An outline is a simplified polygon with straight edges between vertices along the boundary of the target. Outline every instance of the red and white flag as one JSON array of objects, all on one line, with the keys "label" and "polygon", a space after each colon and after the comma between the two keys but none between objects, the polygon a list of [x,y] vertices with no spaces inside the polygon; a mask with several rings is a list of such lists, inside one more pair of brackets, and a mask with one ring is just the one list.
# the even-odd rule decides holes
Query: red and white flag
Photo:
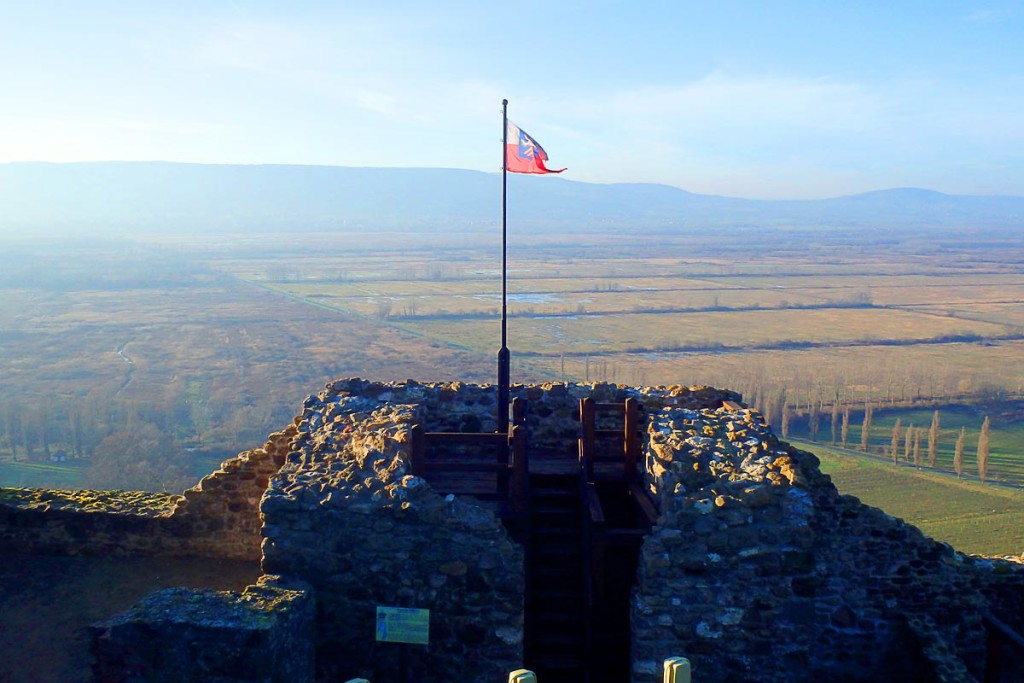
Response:
[{"label": "red and white flag", "polygon": [[544,162],[549,160],[545,150],[530,136],[513,123],[507,121],[506,171],[515,173],[534,174],[561,173],[565,168],[556,170],[548,169]]}]

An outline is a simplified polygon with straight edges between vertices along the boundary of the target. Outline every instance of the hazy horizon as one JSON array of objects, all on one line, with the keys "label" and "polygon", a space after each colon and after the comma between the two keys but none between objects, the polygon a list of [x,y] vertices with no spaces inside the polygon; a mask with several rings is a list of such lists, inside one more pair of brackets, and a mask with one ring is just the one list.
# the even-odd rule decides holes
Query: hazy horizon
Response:
[{"label": "hazy horizon", "polygon": [[[22,165],[50,165],[55,166],[70,165],[111,164],[169,164],[187,166],[287,167],[318,168],[326,169],[395,171],[411,170],[434,171],[464,171],[494,176],[501,170],[484,170],[451,166],[385,166],[315,163],[261,162],[257,161],[242,163],[177,161],[166,159],[84,159],[73,161],[29,160],[9,161],[0,161],[0,167]],[[1024,187],[1017,193],[965,193],[947,192],[930,187],[916,186],[900,186],[874,187],[855,192],[811,198],[790,197],[786,196],[762,198],[716,193],[704,193],[663,182],[646,182],[627,180],[586,181],[563,177],[562,180],[593,185],[624,186],[633,185],[660,186],[698,195],[743,200],[777,202],[828,200],[895,191],[918,191],[958,197],[1024,197]]]}]

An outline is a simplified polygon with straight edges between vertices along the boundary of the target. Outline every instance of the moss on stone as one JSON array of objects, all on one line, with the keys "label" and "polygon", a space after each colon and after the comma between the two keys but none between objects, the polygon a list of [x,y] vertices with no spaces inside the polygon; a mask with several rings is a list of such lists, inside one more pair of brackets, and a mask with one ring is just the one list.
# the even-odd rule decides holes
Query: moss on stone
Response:
[{"label": "moss on stone", "polygon": [[0,505],[27,510],[62,510],[82,512],[112,513],[150,517],[169,516],[181,496],[162,493],[138,491],[59,490],[21,488],[0,488]]}]

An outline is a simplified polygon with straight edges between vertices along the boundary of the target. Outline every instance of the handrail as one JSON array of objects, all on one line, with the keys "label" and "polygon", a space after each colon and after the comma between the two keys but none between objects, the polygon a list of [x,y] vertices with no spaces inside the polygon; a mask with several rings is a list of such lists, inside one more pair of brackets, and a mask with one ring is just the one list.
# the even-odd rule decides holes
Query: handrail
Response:
[{"label": "handrail", "polygon": [[[526,445],[527,439],[527,428],[525,420],[526,405],[522,399],[517,398],[512,401],[512,421],[509,432],[426,432],[421,425],[414,425],[412,429],[410,470],[413,475],[428,478],[431,473],[476,473],[497,475],[493,492],[480,491],[474,494],[479,499],[506,501],[509,512],[518,517],[521,525],[528,514],[529,501],[528,464]],[[495,459],[489,463],[479,459],[467,460],[428,454],[428,447],[441,445],[476,445],[495,449]]]},{"label": "handrail", "polygon": [[983,614],[983,621],[995,631],[999,633],[1000,637],[1005,638],[1007,642],[1012,644],[1024,652],[1024,637],[1007,624],[990,613]]},{"label": "handrail", "polygon": [[1003,645],[1006,644],[1018,651],[1022,655],[1024,655],[1024,637],[1007,624],[990,613],[982,613],[982,621],[986,631],[986,658],[984,683],[997,683],[1001,680],[1003,664]]},{"label": "handrail", "polygon": [[509,439],[509,435],[503,432],[424,432],[424,435],[428,441],[451,443],[477,443],[481,442],[498,444],[507,443]]}]

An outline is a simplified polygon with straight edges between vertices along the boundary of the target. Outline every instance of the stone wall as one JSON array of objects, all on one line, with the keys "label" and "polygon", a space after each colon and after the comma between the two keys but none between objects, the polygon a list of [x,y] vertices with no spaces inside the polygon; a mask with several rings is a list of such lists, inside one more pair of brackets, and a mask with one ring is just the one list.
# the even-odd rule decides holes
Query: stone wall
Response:
[{"label": "stone wall", "polygon": [[[630,397],[640,399],[645,409],[655,411],[667,406],[695,409],[720,407],[724,401],[740,401],[740,395],[730,391],[703,386],[635,387],[605,383],[546,383],[537,385],[511,385],[510,398],[521,398],[527,401],[531,449],[540,452],[576,456],[579,431],[579,400],[588,397],[597,402],[621,402]],[[366,405],[408,404],[419,406],[421,422],[427,431],[448,432],[494,432],[497,426],[496,390],[493,386],[460,383],[420,383],[413,381],[386,383],[373,382],[356,378],[333,381],[320,396],[340,396],[361,397]]]},{"label": "stone wall", "polygon": [[[970,680],[983,674],[984,644],[982,616],[987,610],[1019,629],[1024,626],[1024,572],[1019,561],[967,557],[898,520],[837,492],[813,456],[778,441],[756,411],[735,407],[736,394],[706,387],[639,388],[555,383],[513,387],[512,395],[528,399],[532,451],[575,457],[579,399],[588,396],[602,403],[638,397],[645,408],[645,485],[660,504],[661,517],[643,544],[631,610],[633,681],[659,681],[661,659],[676,654],[692,659],[695,680],[778,681]],[[495,681],[522,665],[524,584],[523,552],[492,513],[460,497],[438,495],[427,481],[410,475],[412,426],[432,431],[493,431],[496,424],[494,387],[446,383],[378,383],[349,378],[307,399],[292,427],[272,435],[264,447],[234,457],[182,496],[125,492],[0,490],[0,548],[42,553],[188,555],[262,559],[264,572],[309,585],[315,597],[316,637],[295,636],[286,649],[315,646],[318,677],[345,680],[360,675],[376,681],[396,679],[400,646],[374,641],[376,606],[430,609],[431,646],[407,646],[414,681]],[[213,613],[241,598],[178,592],[155,598],[148,618],[126,617],[96,631],[99,657],[109,672],[134,665],[138,651],[157,662],[159,641],[175,652],[201,647],[204,618],[185,612],[179,625],[146,626],[168,601],[192,601]],[[243,619],[219,635],[229,650],[244,640],[252,622]],[[166,666],[169,680],[183,674],[170,659],[151,666],[152,679]],[[286,664],[289,680],[312,680],[303,664]],[[250,634],[258,652],[282,651],[263,636]],[[259,670],[277,672],[276,656],[255,655]],[[295,604],[313,610],[308,591]]]},{"label": "stone wall", "polygon": [[45,554],[114,556],[163,554],[178,555],[186,543],[188,529],[169,519],[178,496],[140,492],[100,491],[55,491],[35,489],[0,489],[0,550]]},{"label": "stone wall", "polygon": [[648,483],[661,501],[662,517],[644,544],[632,610],[634,682],[652,681],[665,655],[684,655],[693,661],[695,680],[778,681],[970,680],[983,674],[984,640],[981,615],[987,608],[998,612],[1024,579],[1021,564],[1003,563],[1001,573],[924,536],[919,530],[839,492],[819,470],[816,457],[778,442],[755,411],[667,409],[653,416],[646,458]]},{"label": "stone wall", "polygon": [[269,485],[270,479],[283,465],[297,433],[296,427],[292,425],[286,429],[270,435],[263,447],[245,452],[222,463],[219,469],[203,478],[196,486],[184,492],[171,514],[172,518],[186,522],[192,530],[189,546],[189,554],[250,559],[260,559],[261,531],[262,521],[259,514],[259,503]]},{"label": "stone wall", "polygon": [[[299,435],[283,469],[274,477],[261,506],[264,523],[264,570],[311,583],[318,595],[317,646],[320,675],[335,681],[361,675],[373,680],[397,680],[401,647],[407,647],[412,680],[429,682],[502,680],[522,663],[523,554],[493,514],[464,500],[436,495],[426,481],[408,474],[412,426],[423,419],[422,406],[383,404],[380,396],[369,399],[336,387],[308,400],[298,426]],[[402,645],[374,641],[376,606],[430,609],[430,646]]]},{"label": "stone wall", "polygon": [[258,584],[239,592],[169,588],[151,594],[129,611],[94,625],[90,628],[94,662],[94,681],[146,681],[150,683],[179,683],[183,681],[215,681],[219,683],[294,683],[315,680],[313,637],[315,610],[308,586],[293,583],[284,586],[277,577],[263,576]]},{"label": "stone wall", "polygon": [[268,485],[270,476],[280,468],[297,432],[293,425],[286,430],[273,434],[262,448],[248,451],[224,462],[219,469],[180,496],[140,492],[106,491],[54,491],[34,489],[0,489],[0,547],[31,553],[110,556],[143,555],[194,556],[259,560],[260,556],[260,532],[259,501]]}]

